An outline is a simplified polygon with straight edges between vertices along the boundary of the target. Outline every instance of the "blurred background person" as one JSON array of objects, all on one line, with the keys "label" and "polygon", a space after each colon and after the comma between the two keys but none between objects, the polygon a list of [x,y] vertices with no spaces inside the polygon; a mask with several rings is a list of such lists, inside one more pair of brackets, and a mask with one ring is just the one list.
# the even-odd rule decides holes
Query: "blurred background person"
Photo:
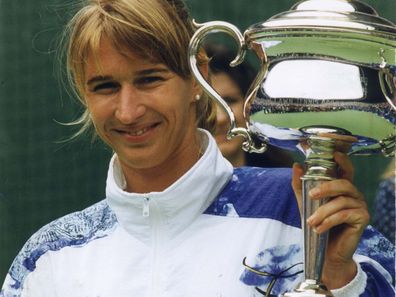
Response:
[{"label": "blurred background person", "polygon": [[[211,81],[213,87],[231,108],[234,113],[237,126],[244,127],[245,121],[243,116],[244,100],[248,90],[257,73],[257,71],[250,65],[246,59],[239,65],[232,68],[229,64],[235,58],[236,54],[221,43],[207,42],[205,48],[210,60],[209,64]],[[222,108],[218,106],[217,113],[217,124],[215,136],[216,141],[223,155],[231,162],[234,167],[246,166],[263,167],[292,167],[293,159],[289,154],[282,150],[273,146],[269,146],[266,152],[261,154],[255,153],[248,153],[242,150],[242,144],[244,140],[242,137],[235,137],[230,140],[226,138],[230,125],[229,118]]]},{"label": "blurred background person", "polygon": [[373,226],[392,242],[395,245],[395,203],[395,160],[394,158],[382,176],[382,180],[379,185],[374,203],[375,206],[374,211],[373,222]]}]

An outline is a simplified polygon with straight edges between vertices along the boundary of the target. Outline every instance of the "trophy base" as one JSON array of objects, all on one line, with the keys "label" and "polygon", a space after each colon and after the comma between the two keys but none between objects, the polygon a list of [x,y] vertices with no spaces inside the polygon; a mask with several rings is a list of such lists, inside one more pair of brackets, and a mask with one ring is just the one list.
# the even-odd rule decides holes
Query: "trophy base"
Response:
[{"label": "trophy base", "polygon": [[321,283],[314,280],[310,280],[308,279],[301,283],[293,292],[289,292],[284,294],[283,297],[333,297],[333,295],[326,287],[326,286]]}]

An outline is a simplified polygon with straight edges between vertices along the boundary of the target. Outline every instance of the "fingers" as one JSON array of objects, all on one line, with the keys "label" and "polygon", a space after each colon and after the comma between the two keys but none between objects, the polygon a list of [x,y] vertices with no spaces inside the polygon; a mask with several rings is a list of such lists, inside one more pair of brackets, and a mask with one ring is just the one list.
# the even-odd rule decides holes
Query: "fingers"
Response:
[{"label": "fingers", "polygon": [[[338,166],[338,174],[337,178],[347,180],[352,183],[354,175],[354,167],[352,162],[349,157],[345,154],[340,152],[334,152],[334,159]],[[300,192],[302,188],[301,179],[304,174],[304,170],[302,166],[297,163],[293,163],[293,173],[292,186],[294,191]]]},{"label": "fingers", "polygon": [[324,182],[312,189],[309,193],[309,197],[312,199],[319,199],[335,197],[343,195],[357,199],[364,200],[364,197],[362,193],[358,191],[358,190],[349,180],[345,179],[338,179],[336,180]]},{"label": "fingers", "polygon": [[[347,180],[351,182],[353,181],[354,173],[354,167],[352,162],[346,154],[339,152],[334,152],[334,159],[338,166],[338,178]],[[302,166],[297,163],[293,163],[293,172],[292,187],[295,192],[300,192],[302,188],[301,178],[304,174],[304,170]]]},{"label": "fingers", "polygon": [[352,182],[353,181],[354,173],[354,167],[351,160],[350,159],[346,154],[338,152],[334,152],[334,159],[338,166],[338,177],[342,179],[346,179]]},{"label": "fingers", "polygon": [[[357,190],[350,180],[346,179],[339,179],[331,181],[324,182],[312,189],[309,193],[309,199],[313,199],[317,200],[321,199],[330,198],[328,202],[319,207],[311,217],[307,219],[307,223],[313,227],[316,232],[323,233],[331,228],[342,224],[346,224],[357,231],[361,231],[368,224],[369,218],[369,214],[366,202],[362,193]],[[344,165],[342,169],[345,175],[351,177],[352,165],[347,157],[343,154],[337,154],[337,158],[342,159]]]},{"label": "fingers", "polygon": [[[338,225],[346,224],[355,229],[361,230],[367,225],[369,218],[366,202],[363,196],[352,183],[354,172],[353,164],[347,155],[343,153],[337,152],[334,155],[334,159],[338,165],[339,169],[339,174],[338,179],[331,181],[323,182],[309,192],[309,198],[317,200],[331,198],[330,201],[320,207],[307,221],[318,233],[324,232]],[[298,164],[293,164],[293,171],[292,186],[296,195],[299,208],[301,214],[302,200],[302,186],[301,177],[305,174],[302,166]]]},{"label": "fingers", "polygon": [[316,212],[311,217],[307,219],[307,223],[314,228],[317,233],[322,233],[334,227],[342,224],[346,224],[357,231],[362,231],[369,221],[369,214],[365,200],[344,196],[339,196],[332,199],[325,204],[318,208]]}]

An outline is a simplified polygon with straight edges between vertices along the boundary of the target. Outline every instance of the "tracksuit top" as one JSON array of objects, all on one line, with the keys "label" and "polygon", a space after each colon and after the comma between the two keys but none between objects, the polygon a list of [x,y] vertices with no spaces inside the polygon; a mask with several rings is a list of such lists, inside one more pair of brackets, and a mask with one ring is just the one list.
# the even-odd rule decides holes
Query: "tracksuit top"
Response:
[{"label": "tracksuit top", "polygon": [[[271,296],[279,296],[287,291],[292,291],[302,279],[302,236],[298,207],[291,186],[291,169],[275,168],[269,169],[246,167],[234,169],[228,161],[223,158],[214,140],[208,132],[201,131],[205,139],[206,150],[198,162],[176,182],[163,191],[143,194],[125,192],[126,183],[115,154],[111,160],[106,185],[106,198],[86,209],[67,215],[44,226],[29,239],[12,264],[0,293],[0,297],[238,297],[263,296],[271,286]],[[392,283],[394,276],[394,247],[383,237],[369,226],[365,231],[354,257],[358,267],[358,272],[354,279],[344,287],[332,291],[336,297],[374,296],[390,297],[395,295]]]}]

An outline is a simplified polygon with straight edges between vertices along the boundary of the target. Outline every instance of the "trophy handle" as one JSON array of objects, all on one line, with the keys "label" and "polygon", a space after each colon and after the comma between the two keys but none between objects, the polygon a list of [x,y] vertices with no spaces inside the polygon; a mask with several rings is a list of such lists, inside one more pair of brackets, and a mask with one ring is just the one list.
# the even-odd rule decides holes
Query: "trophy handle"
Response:
[{"label": "trophy handle", "polygon": [[196,56],[199,52],[201,44],[204,39],[208,34],[221,32],[229,35],[234,38],[238,46],[238,52],[236,57],[230,64],[231,67],[236,66],[243,61],[246,53],[246,44],[244,36],[237,27],[227,22],[221,21],[213,21],[200,24],[193,21],[193,24],[197,29],[191,39],[188,52],[189,54],[189,66],[192,73],[204,90],[211,98],[215,100],[228,116],[230,123],[230,127],[226,137],[230,139],[235,136],[241,136],[245,138],[243,149],[251,151],[265,151],[265,144],[260,143],[253,137],[252,137],[247,128],[236,127],[235,116],[231,109],[225,101],[212,87],[202,75],[198,69]]},{"label": "trophy handle", "polygon": [[380,66],[379,73],[378,71],[379,76],[379,80],[381,89],[386,99],[393,109],[394,110],[396,111],[395,99],[396,95],[396,88],[395,84],[392,80],[394,77],[387,68]]}]

